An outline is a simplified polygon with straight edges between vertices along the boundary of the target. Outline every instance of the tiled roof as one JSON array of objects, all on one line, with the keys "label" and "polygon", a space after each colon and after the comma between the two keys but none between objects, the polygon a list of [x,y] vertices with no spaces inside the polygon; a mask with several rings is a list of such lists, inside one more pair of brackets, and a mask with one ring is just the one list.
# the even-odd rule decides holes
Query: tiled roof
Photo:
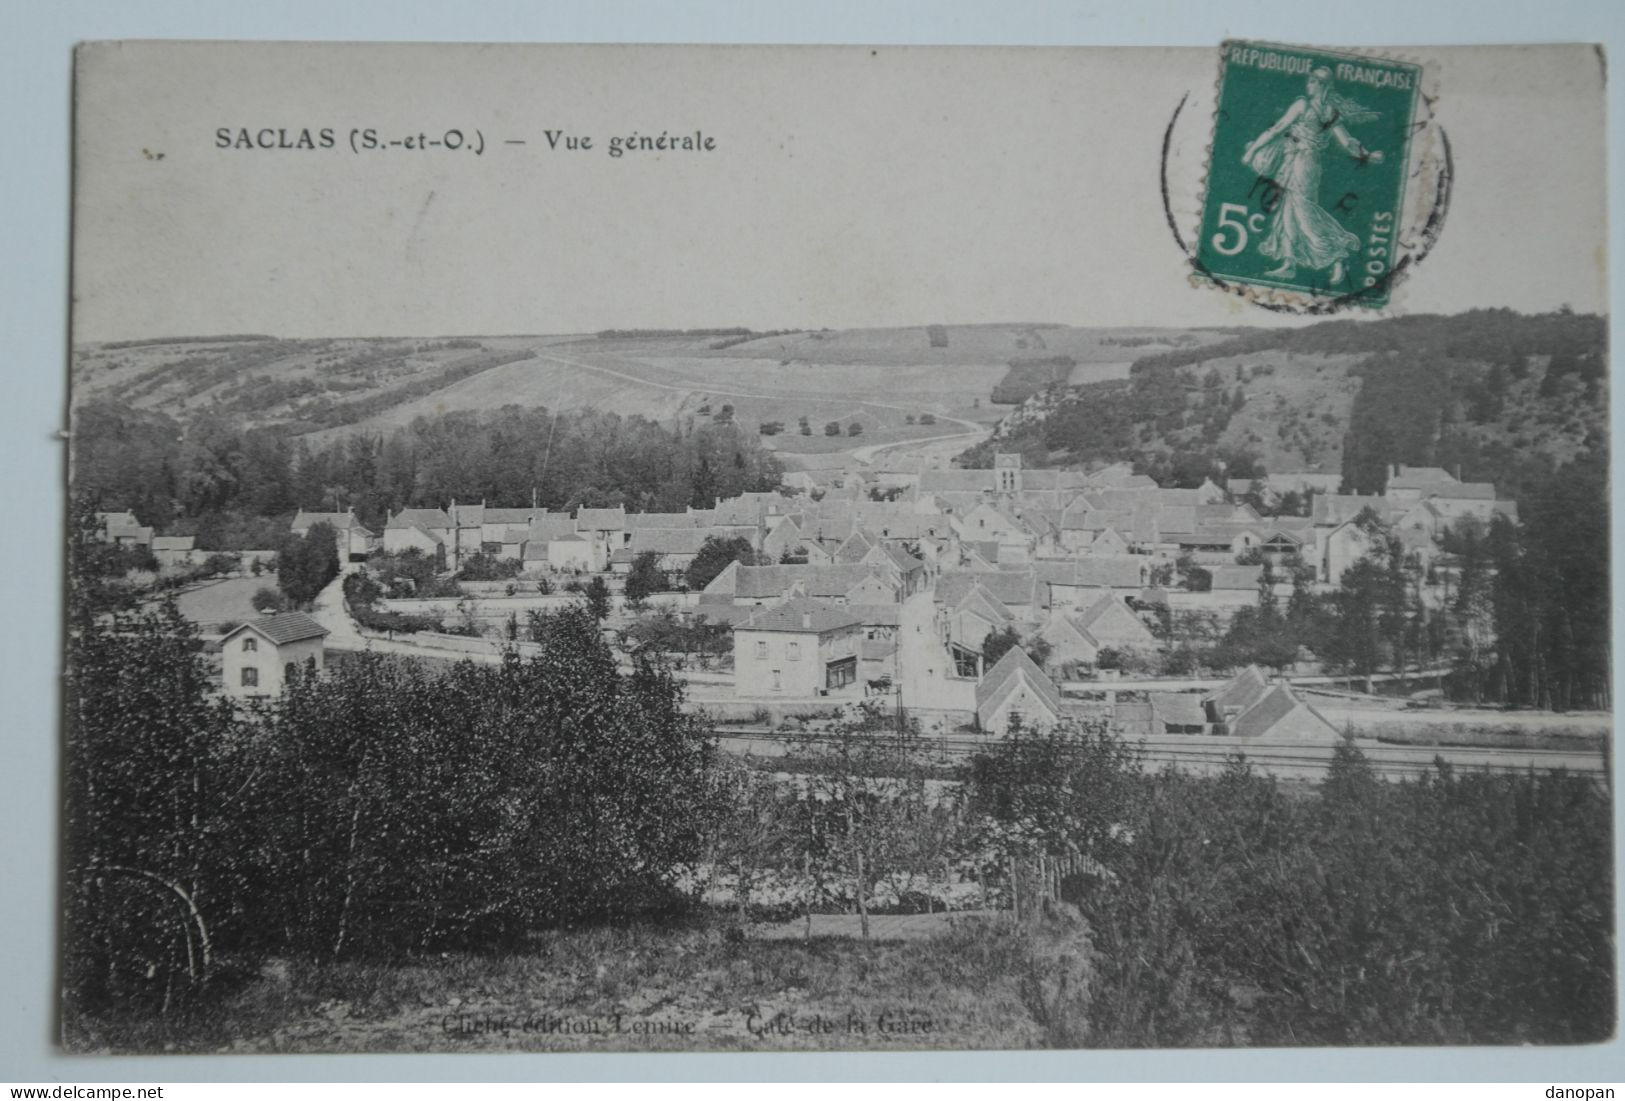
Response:
[{"label": "tiled roof", "polygon": [[976,570],[944,574],[937,583],[937,601],[949,607],[955,606],[973,586],[979,584],[988,590],[995,599],[1006,605],[1025,605],[1034,603],[1035,578],[1031,569],[994,571]]},{"label": "tiled roof", "polygon": [[1025,680],[1056,716],[1060,715],[1062,708],[1062,696],[1054,683],[1019,646],[1014,646],[987,672],[975,688],[978,714],[986,714],[994,710]]},{"label": "tiled roof", "polygon": [[[1296,696],[1287,685],[1279,684],[1270,689],[1252,705],[1228,724],[1228,731],[1231,736],[1243,738],[1256,738],[1267,734],[1281,720],[1301,706],[1306,707]],[[1307,708],[1334,733],[1336,729],[1312,708]]]},{"label": "tiled roof", "polygon": [[689,528],[701,526],[702,519],[693,514],[682,512],[651,512],[647,513],[631,513],[626,515],[626,526],[633,531],[645,528]]},{"label": "tiled roof", "polygon": [[154,552],[161,551],[190,551],[194,549],[195,536],[155,536],[152,540],[151,548]]},{"label": "tiled roof", "polygon": [[778,605],[762,608],[735,629],[744,630],[823,634],[861,626],[861,622],[851,609],[817,600],[801,598],[787,601]]},{"label": "tiled roof", "polygon": [[1132,514],[1131,510],[1117,509],[1097,509],[1082,501],[1070,505],[1063,513],[1061,524],[1062,530],[1097,532],[1109,527],[1123,529],[1130,523]]},{"label": "tiled roof", "polygon": [[1076,615],[1074,621],[1075,625],[1085,631],[1118,603],[1118,599],[1110,594],[1104,594]]},{"label": "tiled roof", "polygon": [[576,519],[578,530],[599,531],[615,531],[626,530],[627,514],[624,508],[619,506],[614,508],[581,508],[577,510]]},{"label": "tiled roof", "polygon": [[1389,489],[1421,489],[1446,486],[1456,483],[1456,479],[1441,467],[1416,467],[1400,465],[1397,473],[1388,479],[1387,485]]},{"label": "tiled roof", "polygon": [[969,512],[984,501],[984,495],[980,492],[939,490],[929,494],[928,498],[935,503],[936,508],[941,511],[961,515]]},{"label": "tiled roof", "polygon": [[1180,534],[1176,540],[1181,546],[1230,546],[1239,537],[1247,533],[1260,534],[1263,526],[1257,522],[1217,521],[1206,521],[1198,524],[1192,532]]},{"label": "tiled roof", "polygon": [[1256,665],[1249,665],[1246,669],[1206,698],[1206,702],[1211,702],[1222,716],[1225,711],[1233,709],[1245,710],[1258,700],[1268,689],[1267,679]]},{"label": "tiled roof", "polygon": [[437,508],[409,508],[401,510],[389,519],[386,525],[386,530],[401,530],[410,528],[435,529],[448,529],[452,527],[451,519],[444,510]]},{"label": "tiled roof", "polygon": [[953,469],[949,470],[928,470],[920,472],[919,489],[922,493],[956,492],[961,493],[978,493],[984,489],[991,489],[994,485],[994,472],[990,470],[970,470]]},{"label": "tiled roof", "polygon": [[702,529],[686,528],[642,528],[633,530],[630,547],[635,554],[651,551],[663,554],[698,554],[708,537],[708,532]]},{"label": "tiled roof", "polygon": [[736,498],[717,502],[712,522],[719,525],[744,526],[755,526],[760,524],[764,511],[764,506],[760,501]]},{"label": "tiled roof", "polygon": [[829,597],[842,596],[874,574],[865,565],[767,565],[763,566],[740,566],[737,575],[735,592],[739,597],[756,599],[780,597],[798,581],[803,582],[808,597]]},{"label": "tiled roof", "polygon": [[1381,520],[1387,521],[1395,509],[1395,502],[1379,497],[1352,495],[1320,494],[1313,498],[1312,521],[1317,526],[1333,526],[1352,520],[1367,508],[1372,508]]},{"label": "tiled roof", "polygon": [[855,531],[836,551],[834,557],[837,562],[846,563],[860,563],[874,547],[874,543],[861,531]]},{"label": "tiled roof", "polygon": [[1039,581],[1052,585],[1138,589],[1144,585],[1142,572],[1150,560],[1144,556],[1128,555],[1095,555],[1062,562],[1037,562],[1033,568]]},{"label": "tiled roof", "polygon": [[253,630],[277,644],[282,644],[306,639],[322,637],[330,633],[310,616],[301,612],[293,611],[254,619],[243,624],[224,637],[230,638],[245,630]]},{"label": "tiled roof", "polygon": [[850,516],[802,515],[799,524],[803,538],[818,541],[833,540],[842,543],[854,533],[854,522]]},{"label": "tiled roof", "polygon": [[970,613],[978,615],[982,618],[996,624],[1007,624],[1013,622],[1013,618],[1002,602],[984,587],[978,584],[967,590],[952,604],[946,606],[951,614]]},{"label": "tiled roof", "polygon": [[896,604],[850,604],[846,608],[860,620],[865,627],[897,627],[900,622],[900,606]]},{"label": "tiled roof", "polygon": [[1024,490],[1051,491],[1080,488],[1092,484],[1090,476],[1078,471],[1046,469],[1022,469],[1021,474],[1021,482]]},{"label": "tiled roof", "polygon": [[483,524],[491,525],[526,526],[530,520],[539,510],[530,508],[509,508],[485,507],[483,515]]},{"label": "tiled roof", "polygon": [[1158,511],[1156,521],[1160,536],[1165,538],[1189,533],[1195,530],[1197,526],[1196,506],[1192,505],[1163,506]]},{"label": "tiled roof", "polygon": [[1288,532],[1303,538],[1312,538],[1314,522],[1311,517],[1289,516],[1262,517],[1257,523],[1259,530]]},{"label": "tiled roof", "polygon": [[352,513],[346,512],[310,512],[299,510],[289,528],[296,532],[307,529],[317,523],[326,523],[337,531],[347,531],[353,527],[361,527]]},{"label": "tiled roof", "polygon": [[1153,692],[1148,694],[1154,721],[1172,725],[1187,726],[1205,725],[1207,720],[1199,695],[1192,693]]},{"label": "tiled roof", "polygon": [[1159,508],[1194,507],[1203,503],[1197,489],[1159,488],[1154,486],[1126,489],[1109,488],[1088,491],[1085,496],[1090,503],[1098,508],[1121,509],[1131,509],[1141,505]]},{"label": "tiled roof", "polygon": [[1482,500],[1493,501],[1497,498],[1494,483],[1457,483],[1433,489],[1429,495],[1444,500]]},{"label": "tiled roof", "polygon": [[542,512],[535,515],[530,521],[527,531],[527,539],[532,542],[546,543],[576,533],[576,524],[574,519],[567,514]]},{"label": "tiled roof", "polygon": [[923,568],[925,563],[893,544],[883,544],[882,551],[886,556],[905,576]]},{"label": "tiled roof", "polygon": [[461,505],[453,504],[451,514],[456,525],[460,528],[483,526],[486,507],[482,504],[467,504]]}]

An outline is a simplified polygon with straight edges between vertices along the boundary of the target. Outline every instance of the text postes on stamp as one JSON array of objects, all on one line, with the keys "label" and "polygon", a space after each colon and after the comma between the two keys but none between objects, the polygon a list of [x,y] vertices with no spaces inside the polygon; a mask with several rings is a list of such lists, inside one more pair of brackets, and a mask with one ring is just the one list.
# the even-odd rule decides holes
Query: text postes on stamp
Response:
[{"label": "text postes on stamp", "polygon": [[1218,102],[1195,259],[1198,269],[1211,280],[1375,307],[1388,302],[1402,235],[1406,178],[1421,81],[1420,66],[1386,58],[1248,42],[1229,42],[1223,47]]}]

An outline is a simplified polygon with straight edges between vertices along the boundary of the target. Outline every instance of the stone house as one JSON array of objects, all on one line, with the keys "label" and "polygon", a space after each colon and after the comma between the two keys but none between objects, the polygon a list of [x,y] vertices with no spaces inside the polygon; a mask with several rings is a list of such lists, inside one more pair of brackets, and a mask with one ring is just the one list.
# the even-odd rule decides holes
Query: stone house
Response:
[{"label": "stone house", "polygon": [[318,674],[324,667],[323,639],[330,633],[310,616],[300,612],[286,612],[245,622],[221,639],[223,690],[229,696],[240,698],[278,696],[296,674]]}]

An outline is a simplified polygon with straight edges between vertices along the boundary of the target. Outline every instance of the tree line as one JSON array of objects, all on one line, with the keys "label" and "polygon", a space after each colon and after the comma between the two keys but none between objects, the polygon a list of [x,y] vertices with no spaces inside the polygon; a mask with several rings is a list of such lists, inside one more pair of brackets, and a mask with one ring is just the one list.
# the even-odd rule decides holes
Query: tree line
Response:
[{"label": "tree line", "polygon": [[75,491],[91,494],[103,508],[131,508],[143,522],[174,534],[195,534],[204,550],[275,546],[293,510],[342,511],[352,508],[363,523],[379,531],[387,515],[403,507],[443,507],[452,500],[517,507],[535,504],[556,510],[621,506],[640,511],[672,511],[711,506],[718,497],[778,488],[782,467],[754,436],[734,426],[701,421],[665,426],[640,417],[591,412],[557,414],[512,406],[489,412],[457,412],[421,419],[382,435],[355,434],[318,446],[274,428],[244,428],[226,419],[204,416],[185,427],[164,413],[137,410],[98,400],[76,409]]},{"label": "tree line", "polygon": [[[1186,671],[1199,663],[1223,670],[1252,663],[1283,669],[1308,650],[1330,670],[1364,677],[1383,671],[1448,666],[1447,693],[1458,700],[1557,710],[1607,709],[1612,706],[1607,470],[1587,455],[1557,470],[1536,488],[1518,524],[1500,515],[1487,525],[1467,516],[1443,531],[1437,560],[1425,567],[1369,512],[1358,518],[1372,538],[1372,550],[1344,572],[1334,593],[1318,594],[1312,591],[1310,567],[1266,567],[1256,605],[1238,610],[1223,632],[1183,638],[1169,616],[1159,632],[1170,645],[1168,672]],[[1284,603],[1274,596],[1274,582],[1291,578],[1294,588]],[[1437,604],[1423,598],[1425,584],[1440,593]]]}]

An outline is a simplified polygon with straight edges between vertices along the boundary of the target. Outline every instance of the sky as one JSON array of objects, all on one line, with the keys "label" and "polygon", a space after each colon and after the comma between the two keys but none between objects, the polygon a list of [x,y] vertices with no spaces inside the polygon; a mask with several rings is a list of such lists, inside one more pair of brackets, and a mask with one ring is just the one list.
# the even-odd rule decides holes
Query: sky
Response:
[{"label": "sky", "polygon": [[[1163,135],[1183,99],[1168,162],[1175,213],[1194,224],[1211,134],[1218,55],[1213,49],[490,47],[128,43],[85,47],[78,58],[73,335],[76,342],[242,332],[297,336],[559,333],[622,327],[836,328],[1028,320],[1096,326],[1273,324],[1283,319],[1209,288],[1194,288],[1166,222],[1159,181]],[[1394,51],[1425,63],[1456,169],[1450,209],[1436,249],[1397,293],[1394,312],[1451,312],[1478,307],[1606,309],[1604,95],[1601,57],[1587,46]],[[696,135],[704,149],[608,155],[611,136]],[[386,145],[454,130],[485,152]],[[298,143],[304,130],[317,149],[258,147]],[[360,148],[370,128],[386,148]]]}]

